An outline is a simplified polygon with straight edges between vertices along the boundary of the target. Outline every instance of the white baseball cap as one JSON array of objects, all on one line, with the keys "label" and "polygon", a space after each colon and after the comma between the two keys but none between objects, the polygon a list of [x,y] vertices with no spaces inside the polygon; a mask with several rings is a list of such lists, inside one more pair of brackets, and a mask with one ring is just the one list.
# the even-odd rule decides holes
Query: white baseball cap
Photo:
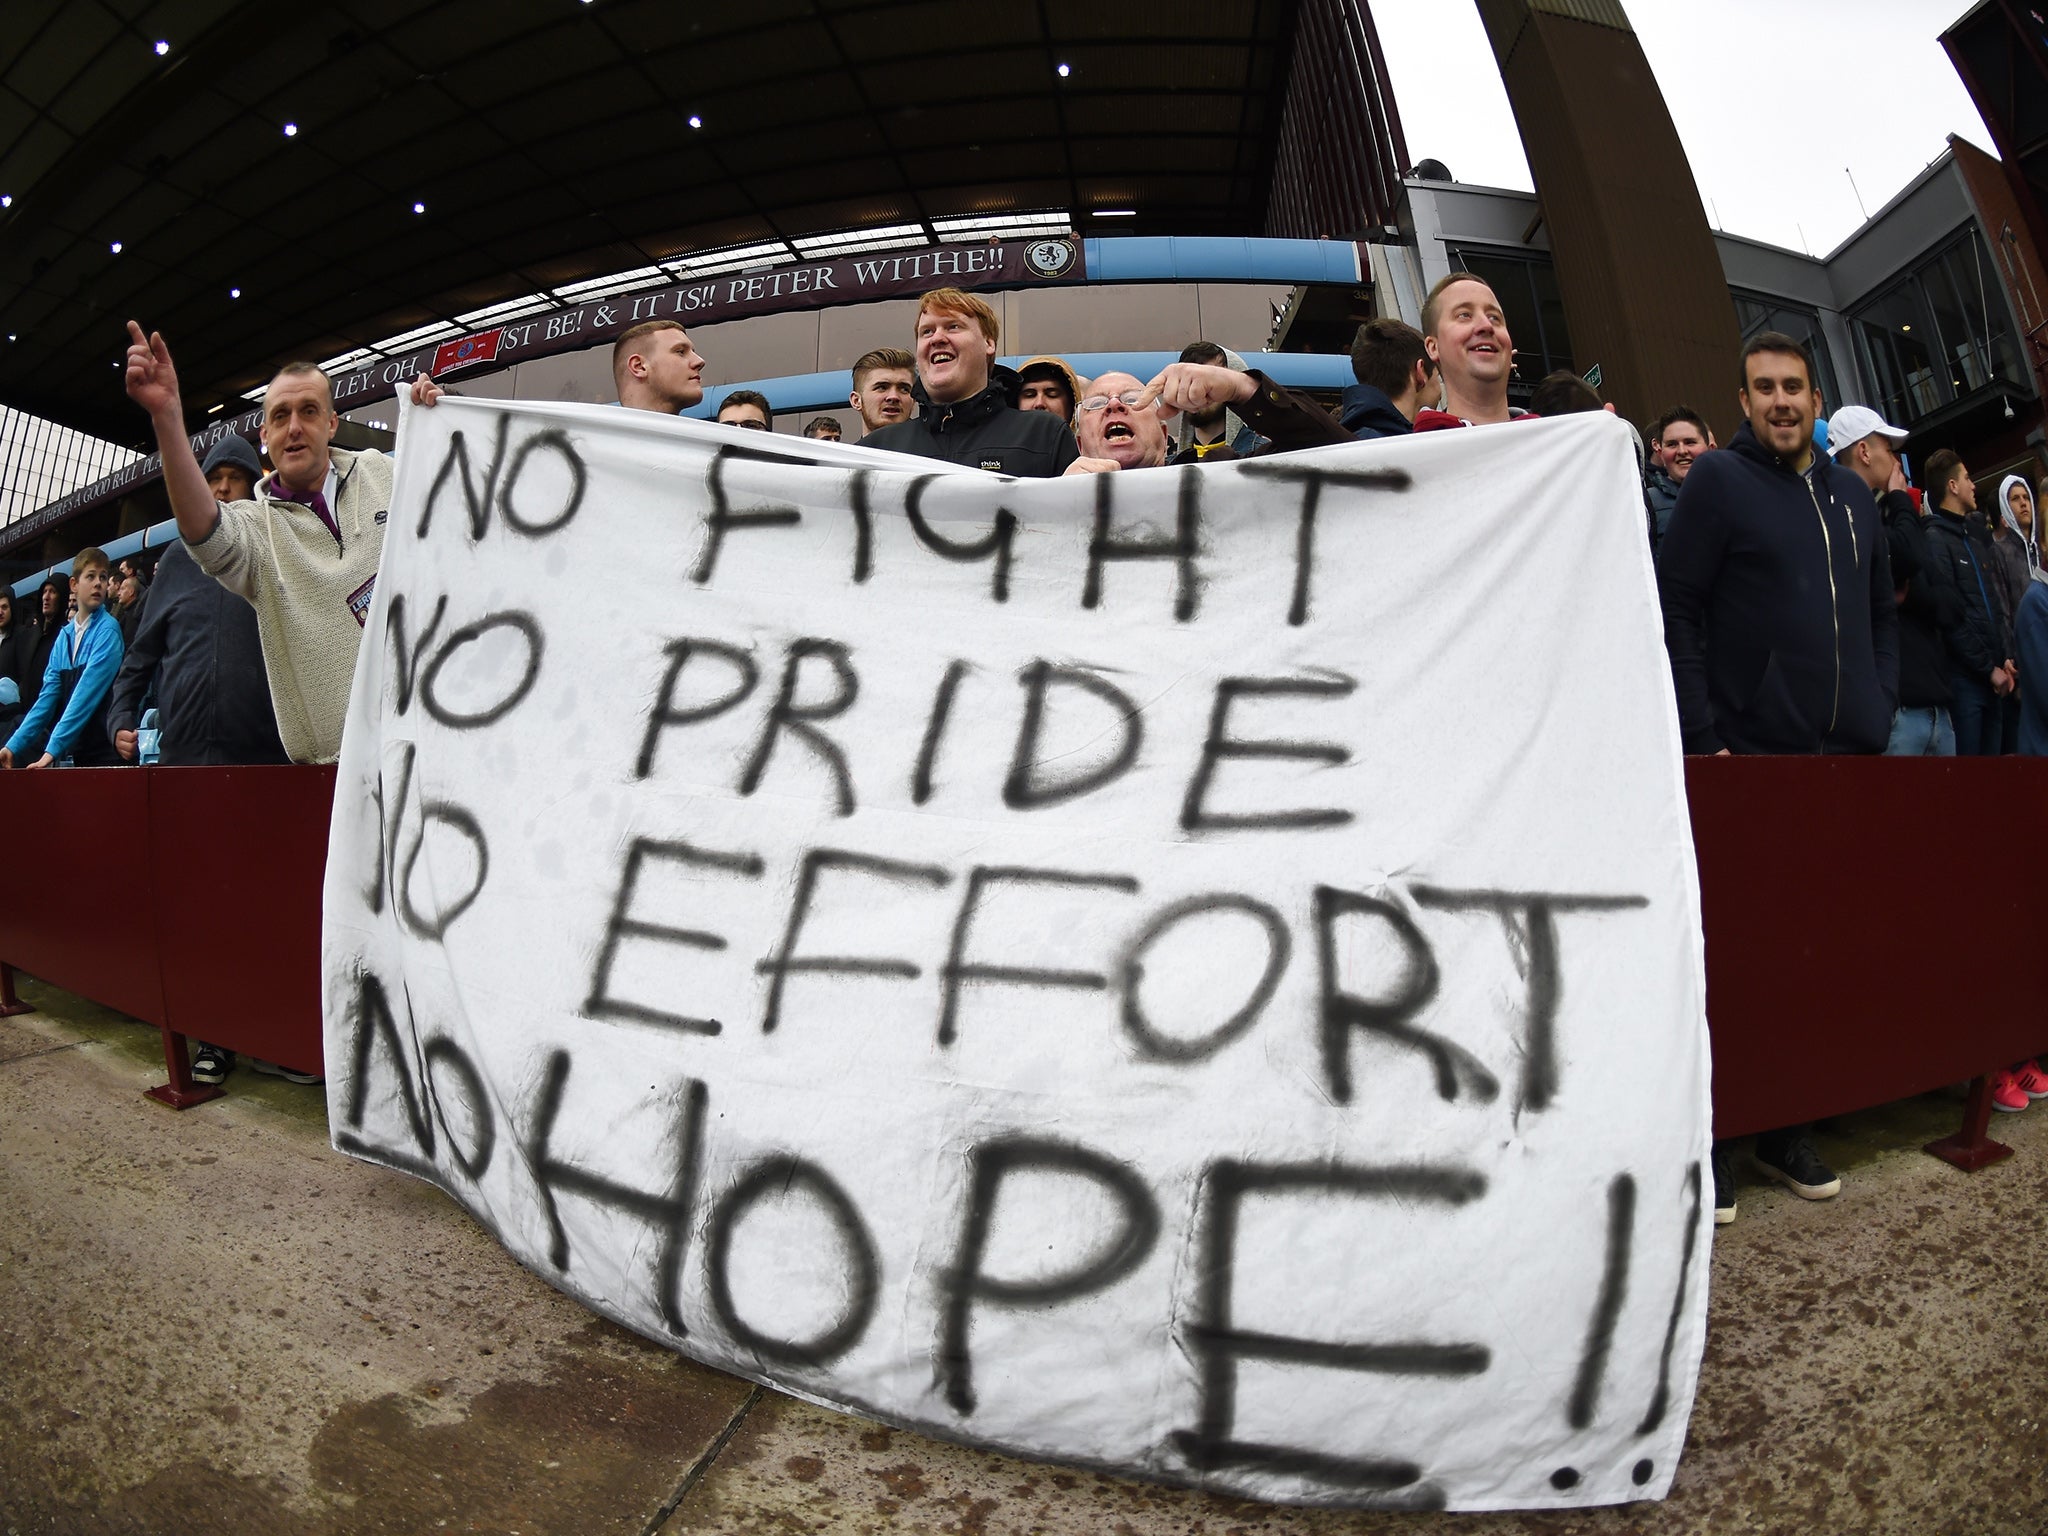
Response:
[{"label": "white baseball cap", "polygon": [[1846,405],[1837,410],[1828,422],[1827,452],[1833,458],[1873,433],[1881,435],[1895,443],[1905,441],[1910,435],[1907,431],[1886,423],[1880,415],[1866,405]]}]

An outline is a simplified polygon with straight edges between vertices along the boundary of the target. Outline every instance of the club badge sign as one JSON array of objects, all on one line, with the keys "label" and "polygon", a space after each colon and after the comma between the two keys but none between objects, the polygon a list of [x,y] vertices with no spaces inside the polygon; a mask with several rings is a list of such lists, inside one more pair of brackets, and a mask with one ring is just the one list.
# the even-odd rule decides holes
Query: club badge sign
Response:
[{"label": "club badge sign", "polygon": [[323,980],[334,1144],[437,1183],[536,1272],[598,1311],[698,1359],[823,1404],[1008,1452],[1281,1501],[1400,1508],[1567,1507],[1663,1496],[1682,1447],[1703,1342],[1710,1216],[1702,943],[1679,746],[1625,428],[1601,415],[1216,465],[1022,482],[847,446],[741,434],[631,411],[455,399],[405,414],[392,514],[342,752],[327,878]]}]

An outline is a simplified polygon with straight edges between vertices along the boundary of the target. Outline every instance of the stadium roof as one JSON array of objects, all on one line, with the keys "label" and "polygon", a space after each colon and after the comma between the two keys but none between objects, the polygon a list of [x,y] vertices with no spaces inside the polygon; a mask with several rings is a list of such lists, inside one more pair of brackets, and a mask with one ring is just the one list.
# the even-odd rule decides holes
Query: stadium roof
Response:
[{"label": "stadium roof", "polygon": [[135,315],[171,340],[192,417],[261,383],[284,356],[326,359],[408,332],[460,328],[497,304],[736,246],[805,247],[804,235],[876,228],[929,240],[974,229],[947,221],[1054,209],[1083,233],[1353,234],[1361,229],[1274,229],[1276,182],[1300,156],[1284,152],[1294,58],[1339,55],[1375,99],[1376,150],[1389,171],[1401,151],[1376,47],[1358,0],[1185,0],[1173,6],[1102,5],[1098,0],[756,0],[720,7],[660,0],[348,0],[286,8],[243,0],[9,0],[0,78],[0,402],[117,440],[138,441],[143,424],[120,390],[121,321]]}]

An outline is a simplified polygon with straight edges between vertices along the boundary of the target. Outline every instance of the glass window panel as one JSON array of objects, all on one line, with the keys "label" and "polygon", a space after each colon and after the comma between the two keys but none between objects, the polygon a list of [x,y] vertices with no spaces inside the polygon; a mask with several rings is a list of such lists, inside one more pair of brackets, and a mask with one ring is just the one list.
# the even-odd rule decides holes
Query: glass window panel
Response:
[{"label": "glass window panel", "polygon": [[1574,368],[1569,335],[1552,265],[1547,255],[1529,256],[1471,250],[1454,250],[1458,266],[1485,280],[1496,292],[1515,348],[1514,369],[1510,379],[1510,401],[1524,407],[1536,386],[1548,372]]},{"label": "glass window panel", "polygon": [[[1897,286],[1857,312],[1879,375],[1900,414],[1892,418],[1902,426],[1941,407],[1954,397],[1945,365],[1938,368],[1930,343],[1931,326],[1916,285],[1909,282]],[[1881,358],[1889,354],[1892,374],[1886,376]]]},{"label": "glass window panel", "polygon": [[1538,377],[1559,370],[1577,371],[1564,308],[1558,289],[1553,264],[1531,264],[1531,274],[1536,293],[1537,311],[1541,326],[1545,360]]},{"label": "glass window panel", "polygon": [[1892,333],[1865,322],[1860,328],[1875,394],[1870,404],[1890,422],[1910,421],[1913,413],[1908,408],[1905,368],[1892,344]]},{"label": "glass window panel", "polygon": [[1959,398],[1989,383],[1988,359],[1981,341],[1984,316],[1974,301],[1974,275],[1964,278],[1960,288],[1955,280],[1960,272],[1960,251],[1954,251],[1921,269],[1919,276],[1935,324],[1935,336],[1929,340],[1939,357],[1954,395]]},{"label": "glass window panel", "polygon": [[1494,289],[1516,349],[1516,366],[1531,385],[1541,376],[1540,322],[1526,263],[1518,259],[1462,250],[1458,255],[1463,269],[1486,281]]},{"label": "glass window panel", "polygon": [[1961,274],[1958,284],[1971,279],[1971,267],[1975,268],[1972,298],[1981,293],[1983,309],[1978,338],[1987,346],[1989,367],[1994,376],[2027,390],[2031,381],[2021,361],[2018,343],[2014,337],[1997,267],[1977,232],[1973,230],[1962,249],[1956,253],[1956,265]]}]

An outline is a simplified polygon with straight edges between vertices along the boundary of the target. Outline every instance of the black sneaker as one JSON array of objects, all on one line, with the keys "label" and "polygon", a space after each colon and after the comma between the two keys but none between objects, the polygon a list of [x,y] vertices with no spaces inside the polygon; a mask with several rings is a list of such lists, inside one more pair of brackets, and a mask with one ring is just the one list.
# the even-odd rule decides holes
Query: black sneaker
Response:
[{"label": "black sneaker", "polygon": [[197,1044],[190,1063],[189,1074],[193,1081],[203,1085],[217,1085],[223,1082],[232,1065],[232,1055],[215,1046],[201,1042]]},{"label": "black sneaker", "polygon": [[1711,1164],[1714,1189],[1714,1218],[1716,1226],[1731,1224],[1737,1216],[1737,1203],[1735,1193],[1735,1177],[1731,1158],[1724,1144],[1716,1142],[1712,1147]]},{"label": "black sneaker", "polygon": [[1839,1177],[1821,1161],[1805,1134],[1801,1132],[1779,1140],[1768,1136],[1759,1137],[1753,1156],[1757,1168],[1805,1200],[1826,1200],[1838,1194],[1842,1185]]}]

